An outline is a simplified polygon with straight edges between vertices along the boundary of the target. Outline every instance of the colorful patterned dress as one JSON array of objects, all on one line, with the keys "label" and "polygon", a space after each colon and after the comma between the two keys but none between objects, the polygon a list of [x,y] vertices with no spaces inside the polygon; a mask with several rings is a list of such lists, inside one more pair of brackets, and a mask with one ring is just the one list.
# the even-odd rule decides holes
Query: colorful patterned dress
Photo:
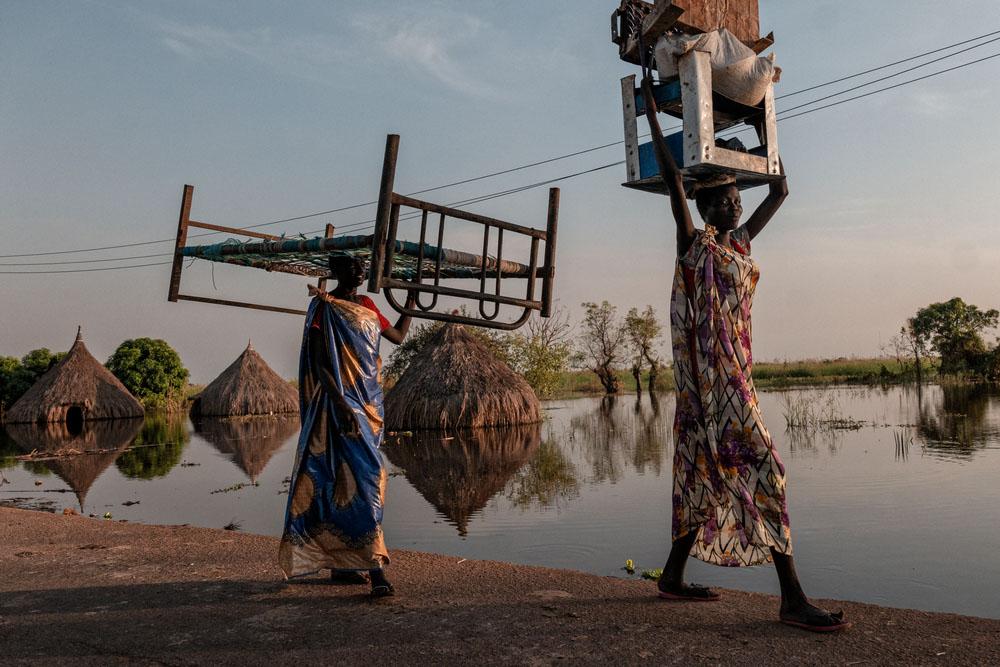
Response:
[{"label": "colorful patterned dress", "polygon": [[761,416],[751,374],[751,305],[760,270],[749,256],[750,242],[744,225],[731,233],[732,249],[716,243],[713,227],[707,225],[677,264],[671,299],[671,330],[677,400],[674,428],[673,539],[698,531],[692,555],[707,562],[727,566],[749,566],[771,561],[770,548],[788,555],[792,550],[785,496],[785,471]]},{"label": "colorful patterned dress", "polygon": [[[307,574],[325,568],[345,570],[370,570],[390,562],[381,527],[387,477],[379,449],[383,435],[383,411],[380,378],[379,340],[384,320],[376,310],[313,290],[316,296],[310,304],[303,339],[299,375],[301,426],[297,452],[292,472],[282,540],[279,549],[279,563],[287,578]],[[356,415],[360,433],[351,437],[339,424],[334,402],[318,379],[317,363],[328,363],[342,394]],[[312,322],[317,322],[324,338],[328,360],[310,359],[308,338]]]}]

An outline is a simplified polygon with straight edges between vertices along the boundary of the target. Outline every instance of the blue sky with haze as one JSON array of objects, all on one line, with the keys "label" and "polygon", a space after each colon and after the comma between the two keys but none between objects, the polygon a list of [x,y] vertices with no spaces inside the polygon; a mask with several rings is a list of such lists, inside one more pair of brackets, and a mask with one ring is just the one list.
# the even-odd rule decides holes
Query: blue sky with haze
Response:
[{"label": "blue sky with haze", "polygon": [[[0,222],[5,233],[4,255],[172,238],[183,184],[195,185],[193,218],[226,225],[244,226],[375,199],[386,133],[402,135],[396,190],[405,193],[622,139],[618,78],[637,70],[619,61],[607,30],[614,2],[590,0],[534,2],[78,2],[4,2],[0,11]],[[994,123],[1000,103],[1000,57],[935,78],[779,124],[779,139],[792,195],[753,249],[763,271],[753,315],[757,359],[874,355],[915,308],[956,295],[984,307],[1000,307],[1000,242],[995,228],[1000,139]],[[66,350],[81,323],[90,349],[103,361],[124,338],[163,337],[179,351],[198,382],[208,381],[238,355],[249,337],[280,374],[294,376],[302,323],[294,316],[165,301],[169,265],[125,270],[28,276],[0,274],[0,354],[19,356],[38,346]],[[775,54],[784,71],[778,95],[999,29],[1000,7],[994,0],[970,0],[946,6],[926,0],[762,1],[762,30],[776,32]],[[624,167],[614,167],[562,182],[557,298],[578,319],[580,301],[609,299],[621,308],[653,304],[664,320],[674,259],[673,230],[664,198],[623,189]],[[302,280],[220,266],[198,265],[185,272],[185,291],[298,306],[305,302]],[[444,204],[622,160],[623,149],[616,147],[427,195]],[[547,190],[539,188],[469,207],[485,214],[543,226]],[[165,254],[118,264],[169,261],[171,242],[101,252],[0,259],[3,264]],[[269,228],[295,234],[368,220],[375,211],[370,207]],[[895,82],[1000,52],[997,42],[885,83]],[[102,264],[2,266],[0,271],[91,268]],[[833,87],[779,102],[779,109],[839,90]],[[745,192],[745,208],[751,209],[761,194]]]}]

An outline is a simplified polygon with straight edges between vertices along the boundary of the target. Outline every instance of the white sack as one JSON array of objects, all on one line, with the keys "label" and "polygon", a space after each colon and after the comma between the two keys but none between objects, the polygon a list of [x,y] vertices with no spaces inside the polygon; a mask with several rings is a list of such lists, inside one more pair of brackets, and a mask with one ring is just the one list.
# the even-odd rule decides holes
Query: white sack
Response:
[{"label": "white sack", "polygon": [[771,81],[777,81],[780,71],[774,64],[774,56],[760,57],[727,30],[723,28],[712,32],[695,35],[668,33],[660,37],[655,47],[655,58],[660,79],[676,77],[678,73],[677,59],[694,50],[705,51],[710,54],[713,90],[731,99],[750,106],[756,106],[761,102]]}]

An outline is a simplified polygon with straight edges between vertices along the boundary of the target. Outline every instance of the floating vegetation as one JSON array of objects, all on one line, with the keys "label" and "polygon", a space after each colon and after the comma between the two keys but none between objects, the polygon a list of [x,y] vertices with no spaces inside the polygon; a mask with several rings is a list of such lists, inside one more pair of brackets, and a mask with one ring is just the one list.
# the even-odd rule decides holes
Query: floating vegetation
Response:
[{"label": "floating vegetation", "polygon": [[663,572],[662,568],[655,568],[641,571],[641,575],[642,579],[658,581],[661,577]]},{"label": "floating vegetation", "polygon": [[241,490],[246,487],[255,487],[259,486],[259,482],[253,481],[251,482],[240,482],[224,488],[214,490],[210,492],[212,494],[225,493],[237,491]]},{"label": "floating vegetation", "polygon": [[827,395],[825,400],[820,400],[820,396],[814,393],[797,393],[785,392],[781,397],[787,429],[803,428],[841,430],[857,430],[867,425],[866,422],[857,420],[843,414],[843,410],[835,395],[831,394]]},{"label": "floating vegetation", "polygon": [[234,519],[224,526],[223,529],[229,531],[237,531],[241,529],[242,523]]}]

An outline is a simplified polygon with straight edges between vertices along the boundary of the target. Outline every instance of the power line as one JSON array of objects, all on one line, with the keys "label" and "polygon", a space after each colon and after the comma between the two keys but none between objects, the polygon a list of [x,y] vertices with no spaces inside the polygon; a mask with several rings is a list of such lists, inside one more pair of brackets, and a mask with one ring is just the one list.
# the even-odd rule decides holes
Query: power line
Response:
[{"label": "power line", "polygon": [[[880,77],[848,89],[809,101],[805,103],[782,110],[781,114],[786,114],[792,111],[809,106],[825,100],[834,98],[852,91],[891,79],[952,57],[995,42],[1000,41],[1000,36],[945,56],[940,57],[917,65],[886,76]],[[980,61],[973,61],[967,64],[972,64]]]},{"label": "power line", "polygon": [[828,86],[889,68],[901,64],[956,47],[989,37],[1000,34],[1000,29],[966,40],[955,43],[887,64],[820,84],[812,86],[796,91],[778,96],[777,99],[782,99]]},{"label": "power line", "polygon": [[107,267],[103,267],[80,269],[51,270],[29,271],[0,271],[0,274],[13,274],[26,275],[70,273],[105,271],[138,268],[167,265],[172,264],[172,260],[167,262],[162,262],[142,264]]},{"label": "power line", "polygon": [[[495,177],[620,145],[624,141],[616,141],[522,165],[417,191],[409,195],[422,194]],[[999,30],[968,39],[861,72],[779,96],[779,99],[789,97],[885,69],[999,34]],[[999,37],[899,72],[784,110],[783,114],[892,78],[999,40]],[[173,238],[70,250],[0,255],[0,258],[34,257],[81,253],[143,246],[176,241]],[[867,94],[853,97],[839,102],[789,116],[782,115],[782,118],[792,118],[905,85],[990,59],[996,56],[989,56],[892,86],[879,89]],[[372,201],[246,226],[240,229],[252,229],[342,212],[373,205],[378,202]],[[168,256],[172,253],[163,253],[158,255],[146,255],[127,258],[113,258],[44,263],[4,263],[0,266],[21,266],[55,264],[93,263],[160,256]],[[192,234],[190,239],[214,235],[219,232]],[[347,228],[370,224],[373,220],[348,224]],[[515,188],[512,192],[523,191]],[[9,271],[0,273],[18,273]]]},{"label": "power line", "polygon": [[956,70],[999,57],[1000,57],[1000,52],[992,55],[988,56],[939,71],[882,88],[859,95],[801,112],[788,116],[781,116],[778,120],[786,120],[829,108],[860,99],[882,92],[897,88]]}]

